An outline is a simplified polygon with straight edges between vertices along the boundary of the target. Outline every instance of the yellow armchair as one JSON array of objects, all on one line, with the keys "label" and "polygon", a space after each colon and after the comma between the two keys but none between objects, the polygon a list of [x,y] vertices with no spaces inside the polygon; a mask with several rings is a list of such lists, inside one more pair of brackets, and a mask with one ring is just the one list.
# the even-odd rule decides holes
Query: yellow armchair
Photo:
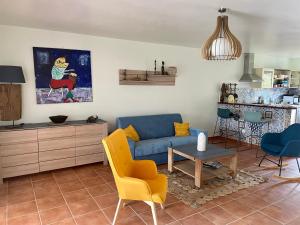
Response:
[{"label": "yellow armchair", "polygon": [[151,206],[153,216],[154,224],[157,225],[157,219],[155,207],[155,203],[160,203],[162,208],[166,198],[167,190],[167,177],[164,175],[157,172],[156,164],[150,160],[133,160],[130,151],[126,136],[122,129],[118,129],[110,135],[102,140],[109,163],[111,167],[116,184],[119,196],[119,200],[113,222],[115,225],[121,205],[127,200],[136,200],[143,201]]}]

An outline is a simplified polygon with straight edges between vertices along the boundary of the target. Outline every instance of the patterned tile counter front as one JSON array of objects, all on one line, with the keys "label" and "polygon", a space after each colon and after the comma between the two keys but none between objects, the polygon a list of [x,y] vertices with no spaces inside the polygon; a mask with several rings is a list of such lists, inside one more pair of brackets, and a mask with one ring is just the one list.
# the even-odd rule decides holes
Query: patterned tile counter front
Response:
[{"label": "patterned tile counter front", "polygon": [[[265,112],[272,112],[272,119],[270,123],[266,123],[263,127],[263,133],[270,132],[281,132],[290,125],[296,122],[297,106],[272,105],[268,105],[246,104],[236,104],[222,103],[218,103],[218,108],[225,108],[229,109],[234,113],[238,113],[243,119],[244,112],[250,111],[251,112],[260,112],[264,115]],[[247,121],[245,124],[245,128],[243,132],[244,136],[249,137],[244,141],[250,142],[249,136],[251,132],[250,125]],[[233,119],[231,119],[230,125],[232,130],[238,130],[238,122]]]}]

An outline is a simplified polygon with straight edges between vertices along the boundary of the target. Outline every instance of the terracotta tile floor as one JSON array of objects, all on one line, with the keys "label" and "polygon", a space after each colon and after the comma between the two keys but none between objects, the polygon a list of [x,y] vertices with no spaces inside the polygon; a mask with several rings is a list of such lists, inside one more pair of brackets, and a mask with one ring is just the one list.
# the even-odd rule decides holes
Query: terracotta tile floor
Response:
[{"label": "terracotta tile floor", "polygon": [[[100,164],[92,164],[90,165],[54,171],[50,172],[8,179],[0,187],[0,225],[33,225],[37,224],[74,225],[94,225],[111,224],[118,199],[116,189],[110,169]],[[209,202],[197,209],[187,206],[173,195],[168,194],[165,211],[157,207],[159,224],[179,225],[177,224],[208,225],[234,224],[238,225],[251,224],[255,225],[288,224],[293,225],[300,224],[300,183],[286,182],[271,177],[279,171],[258,168],[257,164],[259,160],[255,158],[255,150],[246,150],[238,153],[239,157],[239,168],[245,168],[269,178],[268,182]],[[126,225],[153,224],[150,208],[142,202],[133,202],[121,210],[118,224]],[[283,170],[283,176],[299,176],[295,160],[290,159],[288,167]]]}]

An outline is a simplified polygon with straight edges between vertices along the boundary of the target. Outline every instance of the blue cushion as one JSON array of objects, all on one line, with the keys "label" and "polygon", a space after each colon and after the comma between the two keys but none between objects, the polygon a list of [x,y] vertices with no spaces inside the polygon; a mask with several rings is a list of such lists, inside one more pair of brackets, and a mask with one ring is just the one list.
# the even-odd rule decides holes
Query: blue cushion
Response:
[{"label": "blue cushion", "polygon": [[283,149],[283,146],[279,145],[269,144],[264,144],[261,146],[264,151],[269,154],[275,156],[279,155]]},{"label": "blue cushion", "polygon": [[117,118],[117,127],[120,128],[125,128],[130,124],[134,126],[134,127],[137,131],[139,135],[141,140],[153,139],[158,138],[174,136],[175,135],[174,122],[177,122],[182,123],[182,118],[180,114],[163,114],[161,115],[140,116],[128,117],[121,117]]},{"label": "blue cushion", "polygon": [[143,140],[135,143],[135,156],[143,156],[161,153],[163,152],[167,152],[169,147],[171,146],[170,138],[168,137],[164,137],[166,138],[162,138]]},{"label": "blue cushion", "polygon": [[173,136],[175,137],[170,137],[171,146],[174,147],[181,145],[190,144],[197,144],[197,138],[198,140],[197,136],[187,136],[179,137]]}]

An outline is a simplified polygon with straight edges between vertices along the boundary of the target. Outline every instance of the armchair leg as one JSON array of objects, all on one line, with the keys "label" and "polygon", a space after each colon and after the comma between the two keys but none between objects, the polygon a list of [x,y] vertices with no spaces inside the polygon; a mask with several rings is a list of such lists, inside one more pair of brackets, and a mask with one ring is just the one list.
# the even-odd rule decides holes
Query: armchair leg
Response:
[{"label": "armchair leg", "polygon": [[281,176],[282,166],[282,157],[280,157],[279,162],[280,169],[279,170],[279,176]]},{"label": "armchair leg", "polygon": [[124,200],[123,199],[119,199],[119,200],[116,211],[114,217],[112,225],[115,225],[117,220],[118,215],[122,206],[124,202]]},{"label": "armchair leg", "polygon": [[296,160],[299,172],[300,174],[300,168],[298,160],[298,158],[296,158]]},{"label": "armchair leg", "polygon": [[147,203],[151,208],[153,219],[154,225],[158,225],[157,215],[156,212],[155,203],[150,201],[145,201],[146,205]]},{"label": "armchair leg", "polygon": [[262,158],[258,166],[260,167],[263,161],[267,155],[266,153]]}]

